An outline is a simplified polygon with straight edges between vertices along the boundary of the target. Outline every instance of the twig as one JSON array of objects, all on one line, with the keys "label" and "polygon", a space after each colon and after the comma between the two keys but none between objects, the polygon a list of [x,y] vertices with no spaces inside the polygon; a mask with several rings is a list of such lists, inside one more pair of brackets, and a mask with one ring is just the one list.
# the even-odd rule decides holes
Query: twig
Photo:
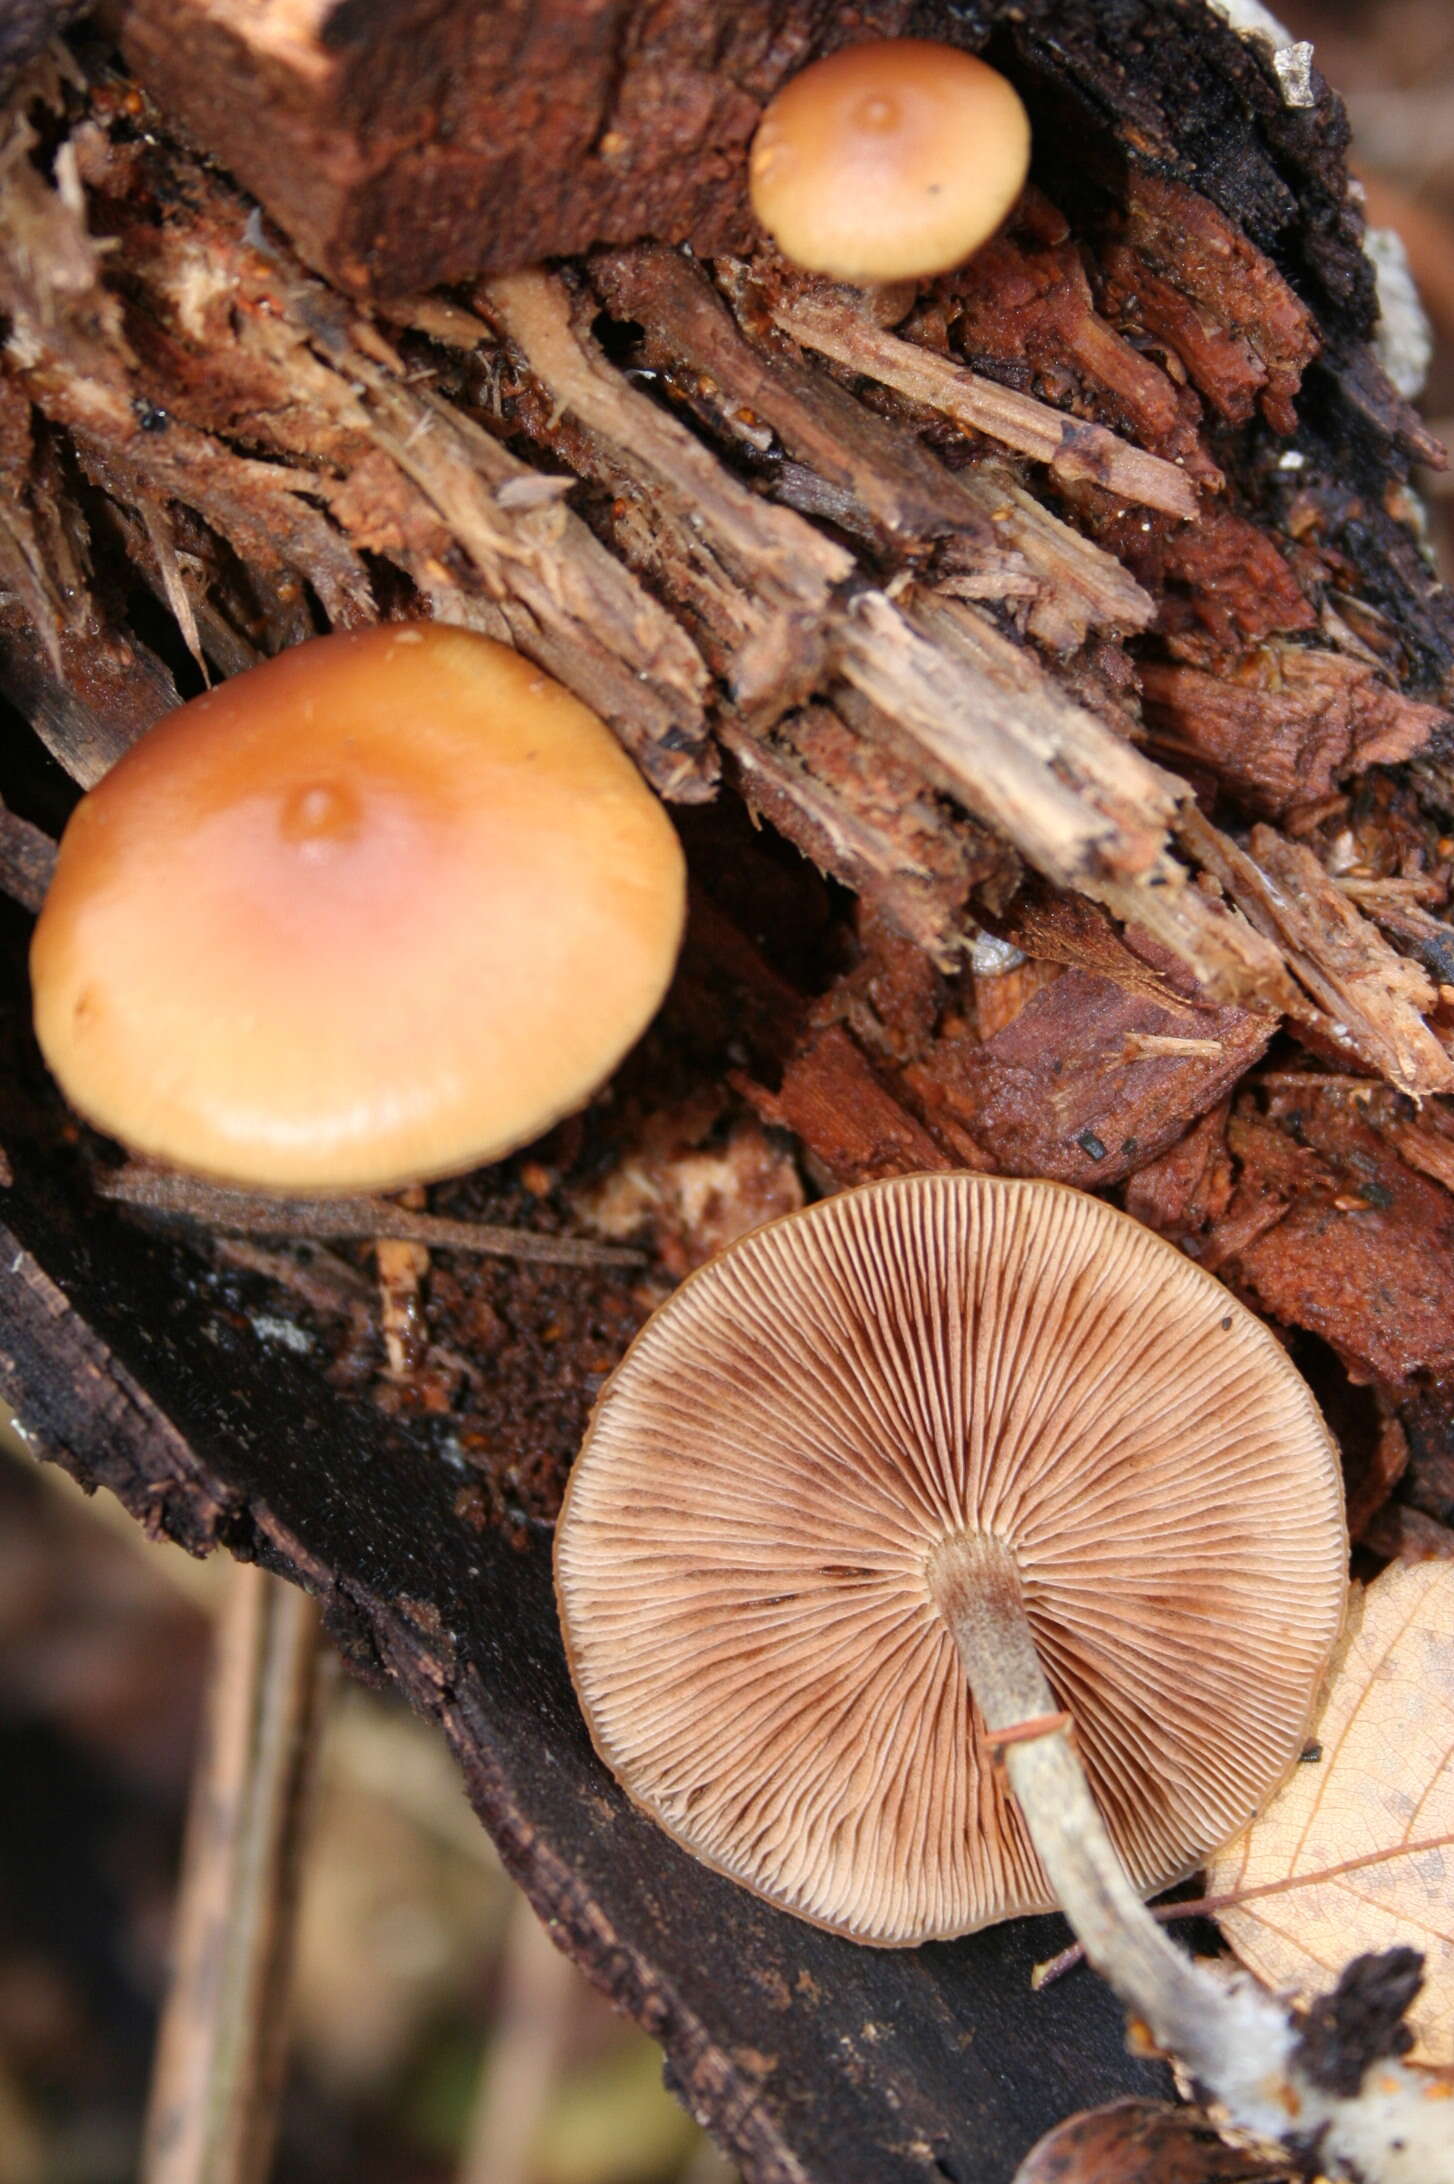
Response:
[{"label": "twig", "polygon": [[[1327,1867],[1240,1889],[1148,1907],[1152,1917],[1162,1924],[1193,1917],[1209,1916],[1252,1900],[1323,1883],[1364,1868],[1432,1850],[1445,1848],[1454,1842],[1454,1835],[1447,1833],[1363,1854]],[[1085,1951],[1079,1942],[1036,1966],[1031,1974],[1031,1989],[1038,1991],[1056,1980],[1084,1959]]]},{"label": "twig", "polygon": [[310,1241],[391,1239],[423,1246],[546,1263],[604,1267],[641,1267],[648,1257],[640,1250],[432,1215],[369,1196],[339,1199],[280,1200],[218,1187],[193,1178],[129,1166],[96,1181],[98,1196],[166,1216],[192,1219],[220,1230]]},{"label": "twig", "polygon": [[315,1749],[320,1679],[317,1608],[303,1593],[252,1566],[236,1567],[219,1622],[202,1754],[195,1772],[178,1905],[174,1970],[161,2026],[147,2116],[141,2171],[142,2184],[261,2184],[269,2168],[285,2054],[287,1992],[302,1826]]},{"label": "twig", "polygon": [[580,1979],[575,1966],[552,1944],[525,1896],[515,1895],[506,1929],[500,1994],[493,2037],[484,2062],[456,2184],[527,2184],[534,2171],[532,2152],[558,2076],[566,2042],[569,2005]]},{"label": "twig", "polygon": [[1334,884],[1357,900],[1375,900],[1381,896],[1405,896],[1424,901],[1440,901],[1446,891],[1442,883],[1431,878],[1382,878],[1346,876],[1335,876]]}]

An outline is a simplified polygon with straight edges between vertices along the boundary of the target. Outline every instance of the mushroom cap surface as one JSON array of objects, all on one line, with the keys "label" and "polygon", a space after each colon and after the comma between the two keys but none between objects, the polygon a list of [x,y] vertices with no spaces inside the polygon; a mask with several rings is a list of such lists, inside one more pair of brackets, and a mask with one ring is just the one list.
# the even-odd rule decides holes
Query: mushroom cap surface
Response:
[{"label": "mushroom cap surface", "polygon": [[1059,1185],[950,1174],[900,1178],[847,1192],[758,1230],[691,1277],[651,1318],[600,1396],[556,1534],[556,1586],[572,1673],[597,1750],[630,1795],[698,1858],[797,1915],[863,1941],[897,1945],[956,1934],[1053,1903],[1016,1805],[989,1760],[952,1637],[931,1599],[925,1565],[943,1541],[989,1533],[1011,1548],[1035,1642],[1057,1703],[1070,1711],[1092,1789],[1129,1874],[1145,1893],[1175,1880],[1244,1824],[1297,1758],[1343,1613],[1347,1548],[1338,1457],[1308,1391],[1267,1328],[1172,1246],[1106,1204]]},{"label": "mushroom cap surface", "polygon": [[670,979],[684,920],[684,860],[669,818],[601,720],[509,647],[445,625],[411,624],[335,635],[301,644],[178,709],[140,740],[75,809],[34,937],[32,975],[38,1041],[66,1095],[84,1116],[143,1155],[233,1184],[296,1193],[382,1188],[466,1168],[526,1141],[587,1099],[647,1024]]},{"label": "mushroom cap surface", "polygon": [[752,209],[785,256],[799,267],[863,285],[931,276],[957,266],[994,233],[1024,187],[1030,156],[1030,123],[1016,90],[995,69],[957,47],[907,38],[853,44],[809,65],[768,102],[748,158]]}]

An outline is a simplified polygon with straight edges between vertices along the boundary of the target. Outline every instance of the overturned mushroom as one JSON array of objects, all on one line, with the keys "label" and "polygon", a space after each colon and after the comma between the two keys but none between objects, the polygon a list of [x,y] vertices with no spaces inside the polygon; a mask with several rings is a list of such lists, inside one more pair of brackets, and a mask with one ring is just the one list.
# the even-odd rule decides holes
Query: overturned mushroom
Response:
[{"label": "overturned mushroom", "polygon": [[1309,1395],[1272,1336],[1214,1281],[1158,1238],[1102,1203],[1056,1185],[928,1175],[851,1191],[757,1232],[689,1280],[653,1318],[600,1398],[557,1535],[557,1586],[572,1668],[597,1748],[632,1795],[699,1857],[801,1916],[875,1943],[916,1942],[1054,1903],[1060,1878],[1041,1869],[1063,1810],[1022,1813],[990,1756],[993,1742],[1074,1736],[1107,1828],[1138,1891],[1179,1877],[1247,1819],[1296,1758],[1342,1611],[1346,1549],[1337,1458]]},{"label": "overturned mushroom", "polygon": [[[698,1856],[792,1911],[865,1940],[908,1941],[1058,1901],[1099,1972],[1229,2122],[1355,2184],[1454,2184],[1446,2085],[1385,2055],[1354,2086],[1325,2071],[1298,2015],[1245,1974],[1193,1963],[1168,1941],[1137,1893],[1187,1867],[1263,1798],[1296,1755],[1343,1608],[1346,1543],[1335,1453],[1306,1390],[1267,1330],[1176,1251],[1102,1203],[1056,1185],[938,1174],[867,1186],[758,1231],[690,1279],[647,1325],[602,1395],[561,1516],[556,1582],[570,1662],[596,1746],[632,1795]],[[989,1762],[999,1750],[1013,1803]]]},{"label": "overturned mushroom", "polygon": [[601,720],[508,647],[460,630],[421,623],[332,636],[300,645],[177,710],[135,745],[74,812],[34,937],[32,971],[38,1040],[65,1093],[85,1116],[142,1154],[220,1180],[268,1191],[312,1193],[382,1188],[462,1169],[522,1144],[588,1098],[647,1024],[671,976],[684,914],[684,862],[670,821]]},{"label": "overturned mushroom", "polygon": [[979,59],[955,47],[906,38],[852,44],[814,63],[792,79],[766,108],[751,149],[749,175],[752,209],[785,256],[803,268],[861,285],[925,278],[957,266],[993,234],[1023,189],[1029,162],[1030,126],[1024,107],[1009,81]]}]

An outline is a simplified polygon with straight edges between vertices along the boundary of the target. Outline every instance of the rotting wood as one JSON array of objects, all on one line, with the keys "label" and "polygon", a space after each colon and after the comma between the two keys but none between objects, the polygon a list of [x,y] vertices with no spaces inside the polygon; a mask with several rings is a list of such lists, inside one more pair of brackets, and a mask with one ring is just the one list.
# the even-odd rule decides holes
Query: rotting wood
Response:
[{"label": "rotting wood", "polygon": [[1416,756],[1451,719],[1443,708],[1405,698],[1382,677],[1375,663],[1283,643],[1267,646],[1243,662],[1235,679],[1219,678],[1188,665],[1148,660],[1142,667],[1142,691],[1156,746],[1166,757],[1205,763],[1245,803],[1269,816],[1283,816],[1292,805],[1311,802],[1373,764],[1390,764]]},{"label": "rotting wood", "polygon": [[1215,493],[1226,481],[1203,436],[1200,404],[1168,367],[1168,358],[1146,353],[1134,312],[1120,310],[1114,324],[1099,310],[1079,238],[1057,205],[1032,183],[1002,229],[970,265],[938,283],[904,323],[903,331],[946,358],[957,358],[1076,415],[1129,436],[1138,446],[1184,469],[1188,480]]},{"label": "rotting wood", "polygon": [[[1181,793],[1124,743],[1134,713],[1129,684],[1096,691],[1099,717],[1084,710],[1026,647],[1011,644],[952,594],[982,588],[974,564],[942,568],[937,596],[900,607],[838,601],[853,558],[798,516],[766,506],[597,354],[559,286],[526,284],[534,332],[594,420],[590,431],[561,416],[548,396],[532,410],[476,318],[454,306],[412,304],[402,314],[458,345],[489,389],[479,415],[420,380],[391,345],[255,230],[224,182],[167,147],[117,149],[94,119],[78,131],[77,174],[108,203],[108,223],[149,308],[142,348],[96,359],[95,313],[76,337],[65,312],[26,290],[25,388],[66,422],[95,361],[120,453],[87,455],[92,475],[131,504],[154,542],[158,488],[185,496],[246,555],[259,515],[295,475],[328,509],[330,546],[315,566],[308,528],[288,534],[303,577],[327,599],[364,551],[393,558],[437,611],[517,641],[599,706],[665,793],[694,798],[710,791],[712,695],[701,660],[680,627],[561,501],[561,487],[500,446],[498,427],[523,425],[615,496],[593,512],[619,550],[697,631],[719,670],[739,674],[753,728],[790,714],[833,662],[859,686],[848,728],[878,738],[892,712],[899,758],[916,740],[928,790],[946,786],[1000,826],[1031,861],[1154,931],[1221,997],[1286,1004],[1288,977],[1264,938],[1194,886],[1166,847],[1167,799]],[[1022,604],[1028,632],[1057,652],[1143,626],[1154,605],[1113,556],[1036,501],[1017,479],[973,466],[948,481],[973,497],[1039,586]],[[76,214],[31,171],[11,218],[67,235],[79,296],[95,299],[98,261]],[[158,230],[126,192],[138,160],[185,168],[185,210]],[[966,700],[978,699],[986,646],[996,655],[986,771],[963,745]],[[679,454],[723,534],[698,533],[673,469]],[[275,435],[269,463],[233,456],[226,443],[245,426]],[[778,768],[779,800],[804,780],[803,832],[824,831],[811,780]],[[757,547],[779,574],[779,611],[768,611],[759,576],[738,573]],[[1043,767],[1049,719],[1061,750],[1075,746],[1070,788]],[[226,647],[215,603],[202,615],[183,571],[199,632]],[[917,651],[913,632],[928,615],[955,638]],[[222,494],[190,474],[209,450],[219,453]],[[137,434],[147,439],[149,484],[139,484]],[[157,473],[151,443],[182,450]],[[874,419],[859,438],[866,449],[888,429]],[[864,685],[889,700],[861,712]],[[939,824],[952,842],[953,813],[941,806]],[[353,540],[340,564],[337,525]],[[815,382],[797,380],[800,405]]]},{"label": "rotting wood", "polygon": [[[440,557],[462,550],[503,618],[502,631],[592,701],[667,796],[708,795],[715,767],[701,725],[706,674],[687,637],[568,509],[552,501],[521,506],[509,489],[537,475],[467,417],[412,380],[390,349],[317,281],[250,239],[248,209],[225,184],[174,154],[185,166],[193,219],[156,227],[130,205],[131,238],[151,314],[146,365],[133,356],[81,216],[21,159],[0,195],[0,230],[11,246],[0,275],[0,297],[14,315],[18,383],[44,413],[67,427],[95,483],[139,511],[171,496],[203,517],[263,580],[300,570],[342,624],[375,615],[362,552],[392,552],[446,611],[462,580]],[[86,156],[99,188],[125,186],[94,126]],[[271,461],[235,455],[216,425],[249,437],[272,436]],[[35,271],[54,255],[66,272],[60,283]],[[301,439],[320,467],[294,467]],[[379,450],[372,475],[360,467],[371,448]],[[209,382],[215,356],[226,366]]]},{"label": "rotting wood", "polygon": [[656,563],[666,542],[673,543],[697,609],[712,634],[735,701],[747,714],[773,714],[809,697],[823,675],[829,604],[834,590],[854,573],[851,555],[789,510],[775,508],[752,495],[685,429],[609,367],[573,322],[570,299],[560,281],[538,270],[504,277],[490,284],[486,300],[541,385],[555,420],[572,417],[605,453],[608,479],[644,495],[645,533],[638,532],[638,547]]},{"label": "rotting wood", "polygon": [[24,908],[32,912],[39,911],[53,871],[56,852],[55,843],[40,829],[0,803],[0,890],[9,895]]},{"label": "rotting wood", "polygon": [[[1297,427],[1296,401],[1305,372],[1322,345],[1311,313],[1278,271],[1227,218],[1181,182],[1140,169],[1129,176],[1121,225],[1129,253],[1115,256],[1111,274],[1139,282],[1143,265],[1154,275],[1137,296],[1143,319],[1178,352],[1177,333],[1187,338],[1190,316],[1219,331],[1223,345],[1239,346],[1249,368],[1235,396],[1204,367],[1200,383],[1225,418],[1244,422],[1256,398],[1274,431],[1290,435]],[[1193,311],[1171,311],[1168,285]],[[1206,352],[1194,345],[1190,362],[1202,362]]]},{"label": "rotting wood", "polygon": [[[80,548],[79,616],[58,681],[40,622],[34,654],[58,691],[83,672],[87,631],[125,633],[121,554],[163,595],[162,531],[212,664],[229,670],[308,632],[332,565],[363,567],[368,614],[435,610],[523,642],[534,658],[608,692],[618,731],[659,784],[709,789],[715,744],[773,825],[862,894],[851,926],[842,900],[771,843],[756,874],[717,810],[683,815],[700,895],[675,1007],[599,1108],[520,1162],[440,1193],[462,1212],[579,1219],[576,1159],[603,1195],[616,1176],[661,1270],[682,1271],[754,1162],[826,1182],[907,1162],[997,1166],[1015,1157],[992,1101],[921,1115],[907,1082],[915,1067],[989,1079],[1017,1027],[1046,1111],[1067,1005],[1180,1044],[1126,1068],[1087,1036],[1071,1074],[1119,1099],[1151,1083],[1165,1119],[1209,1090],[1218,1057],[1198,1037],[1214,1004],[1258,1004],[1238,1034],[1250,1052],[1274,1010],[1302,1004],[1276,944],[1201,883],[1165,840],[1164,796],[1185,820],[1188,797],[1136,747],[1137,670],[1147,660],[1234,680],[1257,646],[1297,633],[1403,687],[1411,703],[1448,703],[1448,613],[1400,524],[1397,448],[1415,445],[1406,415],[1357,363],[1369,301],[1346,214],[1333,110],[1289,116],[1275,80],[1200,10],[1135,0],[985,6],[1091,181],[1047,175],[1100,325],[1067,289],[1078,367],[1054,399],[1165,457],[1174,435],[1228,450],[1226,491],[1197,525],[1120,505],[794,355],[745,311],[737,331],[802,404],[800,453],[766,456],[738,359],[714,389],[609,308],[589,334],[589,283],[604,261],[567,269],[587,341],[660,416],[690,417],[695,444],[752,497],[849,557],[847,599],[882,601],[896,669],[904,630],[967,689],[988,633],[1019,657],[996,703],[1106,797],[1110,868],[1040,898],[1085,909],[1081,885],[1128,927],[1093,941],[1014,900],[1018,852],[964,821],[972,764],[961,721],[933,713],[955,742],[957,793],[910,736],[831,672],[803,706],[772,693],[771,727],[727,704],[695,641],[693,594],[669,526],[664,546],[652,522],[670,509],[631,465],[630,438],[581,465],[516,359],[475,314],[436,297],[370,322],[305,273],[245,197],[102,94],[46,128],[77,148],[60,171],[105,236],[99,281],[127,298],[127,361],[104,388],[137,403],[137,432],[110,462],[67,426],[91,354],[62,310],[6,369],[57,413],[38,425],[17,496],[46,557]],[[535,1901],[611,1992],[662,2036],[691,2099],[754,2179],[921,2184],[934,2166],[1000,2184],[1036,2126],[1066,2102],[1122,2089],[1120,2027],[1087,1988],[1062,2019],[1025,2021],[1021,1935],[986,1935],[933,1961],[865,1966],[666,1857],[584,1749],[557,1653],[542,1531],[580,1418],[641,1315],[637,1289],[609,1269],[432,1264],[425,1304],[465,1394],[438,1391],[433,1415],[381,1419],[376,1323],[362,1276],[306,1244],[188,1243],[98,1203],[22,1055],[1,1089],[15,1223],[93,1326],[11,1256],[2,1349],[42,1438],[156,1524],[278,1560],[325,1592],[332,1620],[447,1725],[471,1784]],[[1070,1155],[1093,1183],[1124,1158],[1132,1203],[1179,1203],[1188,1240],[1267,1312],[1312,1330],[1351,1371],[1397,1371],[1418,1389],[1446,1354],[1449,1199],[1372,1121],[1319,1123],[1323,1150],[1298,1147],[1296,1116],[1396,1099],[1368,1079],[1254,1069],[1159,1157]],[[1204,201],[1233,222],[1259,261],[1250,294],[1268,326],[1225,324],[1214,297],[1194,319],[1222,341],[1206,372],[1264,350],[1287,378],[1269,255],[1329,339],[1280,484],[1268,427],[1204,423],[1192,387],[1169,405],[1153,369],[1126,379],[1142,334],[1103,281],[1117,208],[1141,158],[1194,192],[1187,218],[1162,223],[1155,272],[1183,300],[1195,277],[1180,260],[1201,246]],[[148,473],[145,458],[172,430],[277,474],[330,535],[321,586],[310,569],[314,532],[254,566],[225,491],[208,500],[204,467]],[[1295,814],[1323,874],[1425,871],[1445,884],[1425,820],[1384,842],[1374,776],[1337,812]],[[915,539],[889,528],[898,479],[864,478],[871,445],[914,447],[902,471],[961,510],[973,503],[1007,546],[990,564],[970,527]],[[1354,898],[1404,949],[1415,911],[1439,928],[1440,893]],[[1411,1429],[1410,1492],[1439,1493],[1434,1453],[1448,1421]],[[1393,1283],[1400,1341],[1373,1348],[1363,1287]],[[155,1411],[143,1432],[119,1388],[147,1400],[116,1351],[186,1423]],[[792,1101],[800,1135],[747,1124],[728,1071],[780,1125]],[[1028,962],[973,939],[981,919],[1032,943]],[[1196,379],[1191,313],[1160,339]],[[828,469],[821,415],[844,425],[852,462]],[[62,470],[73,479],[61,535],[41,519]],[[1320,1010],[1292,1020],[1313,1055],[1328,1051]],[[825,612],[832,659],[854,610],[836,596]],[[973,642],[934,617],[967,596]],[[936,339],[927,295],[900,330]],[[1232,836],[1246,812],[1234,790],[1216,816]],[[694,1067],[715,1087],[689,1127]]]},{"label": "rotting wood", "polygon": [[803,285],[770,305],[773,324],[794,340],[954,421],[1048,467],[1062,481],[1092,481],[1124,499],[1186,520],[1197,514],[1198,500],[1194,485],[1176,465],[1137,449],[1107,429],[1065,415],[880,328],[853,292]]},{"label": "rotting wood", "polygon": [[830,1026],[812,1036],[809,1045],[789,1064],[777,1093],[752,1085],[747,1090],[762,1118],[795,1133],[818,1173],[836,1188],[888,1175],[919,1173],[953,1166],[983,1168],[989,1164],[965,1133],[956,1138],[952,1156],[882,1082],[850,1035],[842,1026]]},{"label": "rotting wood", "polygon": [[1063,696],[1032,659],[966,602],[926,600],[904,613],[883,593],[865,591],[853,603],[837,650],[839,670],[900,740],[915,749],[935,780],[1008,837],[1035,866],[1060,884],[1077,885],[1106,874],[1135,878],[1156,867],[1181,789],[1098,721]]},{"label": "rotting wood", "polygon": [[1296,995],[1278,951],[1253,925],[1224,911],[1194,886],[1165,848],[1166,834],[1186,797],[1186,789],[1072,700],[1018,647],[966,603],[929,599],[903,614],[882,593],[864,592],[853,602],[837,652],[837,664],[853,690],[843,707],[855,725],[865,719],[900,750],[912,749],[934,782],[1007,837],[1039,872],[1098,901],[1124,919],[1142,924],[1186,963],[1214,997],[1285,1007]]},{"label": "rotting wood", "polygon": [[1346,897],[1306,845],[1286,841],[1265,825],[1254,826],[1245,852],[1191,810],[1181,820],[1181,831],[1196,859],[1223,884],[1232,899],[1257,929],[1275,942],[1307,999],[1287,1005],[1289,1013],[1345,1052],[1358,1056],[1395,1086],[1417,1098],[1454,1089],[1454,1059],[1423,1018],[1437,998],[1431,979],[1418,965],[1397,954]]},{"label": "rotting wood", "polygon": [[[970,530],[970,542],[938,567],[938,584],[949,593],[972,597],[1025,597],[1027,631],[1055,651],[1073,651],[1096,628],[1131,634],[1154,620],[1155,604],[1119,561],[1036,501],[1007,470],[992,464],[951,472],[931,459],[910,431],[891,428],[777,337],[746,265],[723,260],[716,270],[738,314],[743,339],[726,344],[716,314],[705,311],[700,286],[684,293],[682,276],[666,270],[684,263],[669,253],[638,252],[609,255],[601,264],[601,288],[624,308],[660,314],[689,359],[716,373],[751,412],[771,421],[801,462],[863,499],[897,529],[921,506],[920,525],[936,506]],[[986,523],[998,548],[988,563],[982,547]],[[1029,586],[1016,586],[1022,563]]]},{"label": "rotting wood", "polygon": [[[1155,618],[1155,602],[1119,560],[1041,505],[1015,478],[989,464],[968,475],[968,487],[1008,548],[1025,561],[1038,581],[1025,615],[1026,632],[1053,653],[1072,653],[1097,631],[1133,635],[1147,629]],[[952,573],[939,587],[952,595],[957,586]]]},{"label": "rotting wood", "polygon": [[827,872],[878,905],[894,926],[945,968],[955,960],[966,939],[967,902],[971,887],[999,886],[1011,893],[1018,879],[1018,862],[1000,841],[965,822],[949,827],[912,766],[897,766],[880,742],[856,731],[841,711],[816,704],[789,715],[769,733],[754,733],[730,715],[723,715],[717,731],[745,803]]},{"label": "rotting wood", "polygon": [[680,373],[684,390],[691,391],[691,374],[710,383],[703,400],[729,389],[733,409],[717,413],[746,432],[765,425],[790,457],[836,487],[857,507],[877,546],[907,555],[923,551],[932,541],[957,535],[966,540],[977,562],[992,542],[999,575],[1014,564],[969,485],[933,458],[912,432],[898,430],[854,400],[830,378],[783,346],[749,343],[702,266],[680,253],[653,245],[596,256],[589,267],[593,284],[617,317],[642,323],[647,364]]},{"label": "rotting wood", "polygon": [[0,607],[0,663],[10,701],[23,710],[46,749],[81,788],[93,786],[132,742],[180,702],[176,685],[166,665],[139,640],[107,624],[97,609],[91,630],[61,633],[59,673],[34,628],[8,625]]},{"label": "rotting wood", "polygon": [[[816,0],[787,0],[767,18],[730,0],[666,0],[645,28],[629,0],[533,0],[533,5],[481,9],[471,0],[408,0],[380,11],[318,1],[303,9],[282,0],[123,1],[118,28],[129,62],[167,108],[254,190],[311,259],[347,287],[391,293],[650,234],[707,249],[739,244],[750,231],[739,172],[764,99],[833,32],[833,11]],[[853,17],[858,34],[892,34],[906,26],[910,0],[866,0]]]},{"label": "rotting wood", "polygon": [[903,1075],[917,1109],[936,1130],[956,1121],[1005,1173],[1046,1176],[1094,1189],[1116,1183],[1184,1136],[1189,1120],[1216,1104],[1266,1050],[1275,1020],[1233,1007],[1212,1010],[1151,1001],[1091,972],[1070,970],[1034,995],[1013,1022],[984,1040],[944,1040]]}]

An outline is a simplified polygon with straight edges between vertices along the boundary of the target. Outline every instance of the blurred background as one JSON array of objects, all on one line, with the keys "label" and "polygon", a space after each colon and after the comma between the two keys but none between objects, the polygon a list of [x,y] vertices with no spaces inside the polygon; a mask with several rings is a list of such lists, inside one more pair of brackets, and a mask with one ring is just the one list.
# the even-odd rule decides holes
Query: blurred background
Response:
[{"label": "blurred background", "polygon": [[[610,2013],[551,1946],[504,1878],[438,1739],[397,1705],[347,1684],[333,1693],[314,1813],[295,1986],[295,2039],[274,2176],[293,2184],[730,2184],[731,2172],[663,2087],[657,2049]],[[37,1466],[0,1415],[0,2184],[123,2184],[135,2174],[150,2057],[166,1975],[168,1927],[213,1614],[227,1573],[150,1543],[104,1496],[89,1503],[60,1473]],[[1310,0],[1278,10],[1348,100],[1371,220],[1400,230],[1436,330],[1435,361],[1423,407],[1446,441],[1454,441],[1454,10],[1447,0]],[[1454,577],[1454,479],[1423,478],[1435,550]]]},{"label": "blurred background", "polygon": [[[732,2174],[663,2085],[658,2048],[609,2010],[553,1946],[507,1880],[469,1807],[443,1742],[404,1708],[341,1677],[331,1689],[310,1829],[294,1985],[294,2043],[274,2178],[289,2184],[728,2184]],[[10,1419],[0,1420],[0,2184],[127,2184],[135,2177],[151,2053],[166,1980],[169,1924],[213,1623],[230,1571],[151,1542],[108,1496],[88,1500],[63,1473],[30,1459]]]},{"label": "blurred background", "polygon": [[[1317,64],[1345,101],[1353,127],[1353,170],[1364,188],[1369,225],[1393,227],[1403,242],[1436,338],[1432,366],[1419,406],[1445,444],[1454,448],[1454,10],[1446,0],[1276,0],[1272,10],[1297,38],[1313,42]],[[1431,542],[1447,582],[1454,579],[1454,471],[1420,477],[1430,514]]]}]

